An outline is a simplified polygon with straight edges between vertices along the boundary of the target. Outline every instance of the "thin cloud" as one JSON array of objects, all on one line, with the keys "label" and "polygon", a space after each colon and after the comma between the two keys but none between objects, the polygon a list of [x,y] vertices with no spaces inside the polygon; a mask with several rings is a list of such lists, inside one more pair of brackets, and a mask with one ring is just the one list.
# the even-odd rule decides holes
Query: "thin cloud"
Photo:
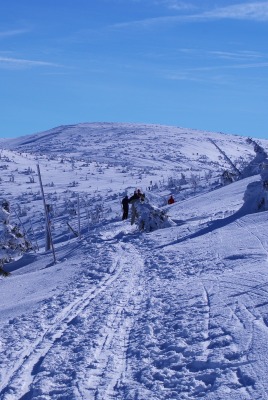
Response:
[{"label": "thin cloud", "polygon": [[245,59],[259,59],[263,57],[262,55],[256,52],[252,51],[239,51],[235,52],[217,51],[209,51],[208,54],[215,56],[219,58],[226,59],[234,59],[238,60]]},{"label": "thin cloud", "polygon": [[60,67],[60,65],[54,63],[41,61],[33,60],[22,59],[6,57],[0,57],[0,67],[1,65],[4,66],[19,67],[23,68],[28,67]]},{"label": "thin cloud", "polygon": [[184,11],[196,9],[196,8],[197,7],[190,3],[185,1],[173,0],[158,0],[154,3],[162,5],[164,5],[168,8],[174,10]]},{"label": "thin cloud", "polygon": [[179,52],[187,56],[192,57],[202,57],[202,59],[206,56],[210,56],[216,58],[230,60],[253,60],[260,59],[264,57],[264,55],[255,51],[246,50],[234,51],[227,51],[215,50],[207,51],[198,49],[186,48],[182,48],[178,50],[180,51]]},{"label": "thin cloud", "polygon": [[254,3],[240,4],[234,5],[226,7],[219,8],[212,11],[206,12],[200,15],[201,18],[218,19],[232,19],[247,20],[264,21],[268,20],[268,2],[252,2]]},{"label": "thin cloud", "polygon": [[259,63],[253,63],[235,64],[231,65],[217,66],[207,67],[196,69],[199,70],[208,70],[213,71],[211,70],[228,69],[241,69],[260,68],[267,68],[268,66],[268,62],[261,62]]},{"label": "thin cloud", "polygon": [[14,36],[21,35],[29,32],[28,30],[22,29],[24,30],[20,29],[22,30],[16,29],[18,30],[10,30],[4,31],[0,31],[0,38],[4,38]]},{"label": "thin cloud", "polygon": [[[163,24],[183,22],[194,22],[221,19],[252,20],[250,21],[268,21],[268,2],[253,2],[251,3],[246,3],[233,5],[225,7],[215,8],[215,9],[199,13],[192,13],[159,17],[154,17],[141,20],[130,21],[123,23],[115,24],[111,27],[116,28],[121,28],[135,26],[144,27],[144,28],[159,24]],[[181,2],[181,7],[183,4]]]},{"label": "thin cloud", "polygon": [[119,23],[111,25],[110,28],[121,28],[136,27],[134,26],[140,27],[144,27],[144,28],[159,24],[163,24],[168,23],[181,21],[185,20],[185,17],[181,16],[167,16],[163,17],[159,17],[147,18],[142,20],[138,20],[126,22]]},{"label": "thin cloud", "polygon": [[211,66],[191,68],[184,69],[177,71],[169,71],[165,73],[165,78],[169,80],[186,81],[204,82],[208,81],[220,84],[222,83],[226,83],[227,79],[233,81],[234,77],[226,72],[229,71],[236,70],[255,69],[259,69],[268,68],[268,62],[260,62],[258,63],[243,63],[239,64]]},{"label": "thin cloud", "polygon": [[169,79],[176,80],[201,80],[199,79],[197,74],[203,72],[209,72],[225,70],[237,69],[268,68],[268,62],[264,62],[260,63],[251,63],[239,64],[220,66],[213,66],[194,68],[190,68],[184,71],[170,73],[170,74],[165,76]]}]

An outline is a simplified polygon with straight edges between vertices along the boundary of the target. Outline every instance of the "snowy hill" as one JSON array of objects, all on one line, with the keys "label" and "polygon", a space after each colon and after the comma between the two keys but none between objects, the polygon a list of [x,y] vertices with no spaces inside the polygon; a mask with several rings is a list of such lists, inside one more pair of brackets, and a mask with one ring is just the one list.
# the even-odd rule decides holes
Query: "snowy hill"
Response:
[{"label": "snowy hill", "polygon": [[[260,163],[253,146],[243,137],[165,126],[107,123],[84,124],[57,128],[25,137],[3,141],[0,160],[2,199],[10,201],[10,223],[18,225],[33,245],[33,250],[4,265],[5,270],[12,273],[6,278],[0,277],[1,295],[0,332],[0,400],[84,399],[91,400],[125,399],[130,400],[155,400],[188,399],[231,400],[268,399],[267,362],[268,319],[267,284],[268,235],[267,211],[257,212],[262,190]],[[130,196],[137,187],[145,192],[145,202],[166,213],[173,223],[168,227],[150,232],[141,231],[128,220],[121,221],[121,200],[127,192]],[[46,203],[50,205],[51,230],[57,259],[54,264],[51,250],[45,251],[45,217],[36,164],[40,167]],[[226,170],[238,178],[231,184],[222,186],[222,175]],[[177,202],[169,206],[166,201],[171,193]],[[268,141],[258,141],[264,150],[268,151]]]},{"label": "snowy hill", "polygon": [[[142,168],[146,159],[146,166],[155,168],[164,166],[169,169],[177,167],[180,171],[184,171],[185,167],[194,169],[207,168],[210,163],[214,168],[218,166],[223,167],[229,166],[223,156],[223,152],[227,153],[234,163],[241,164],[242,158],[247,161],[253,154],[253,150],[246,142],[246,138],[238,136],[166,126],[133,124],[99,123],[85,123],[76,125],[62,126],[37,134],[10,140],[8,141],[7,146],[12,149],[42,154],[59,155],[67,157],[92,159],[99,162],[113,162]],[[263,140],[262,145],[267,149],[268,142]]]}]

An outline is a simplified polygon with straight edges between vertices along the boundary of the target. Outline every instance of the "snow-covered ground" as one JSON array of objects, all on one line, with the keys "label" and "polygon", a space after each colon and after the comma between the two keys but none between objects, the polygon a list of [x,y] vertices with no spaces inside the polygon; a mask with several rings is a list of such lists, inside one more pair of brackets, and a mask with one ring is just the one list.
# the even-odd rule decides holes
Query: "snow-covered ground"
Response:
[{"label": "snow-covered ground", "polygon": [[[37,249],[3,267],[12,274],[6,278],[0,277],[1,296],[0,329],[0,400],[81,400],[175,400],[204,398],[210,400],[247,400],[268,399],[268,222],[268,211],[252,213],[254,203],[259,201],[257,190],[261,175],[254,175],[222,187],[219,175],[233,163],[240,171],[254,159],[254,149],[241,137],[169,127],[119,124],[82,124],[72,127],[61,127],[49,132],[5,142],[1,154],[1,196],[11,203],[11,221],[22,226]],[[136,186],[144,190],[147,202],[164,210],[174,223],[170,227],[142,233],[129,220],[121,221],[121,199],[126,192],[131,195]],[[44,216],[36,165],[39,164],[47,203],[52,205],[52,233],[57,263],[53,262],[52,252],[44,249]],[[78,198],[80,206],[81,238],[75,236],[66,223],[78,232]],[[168,196],[173,193],[177,203],[166,206]],[[268,141],[262,141],[262,146],[268,149]]]}]

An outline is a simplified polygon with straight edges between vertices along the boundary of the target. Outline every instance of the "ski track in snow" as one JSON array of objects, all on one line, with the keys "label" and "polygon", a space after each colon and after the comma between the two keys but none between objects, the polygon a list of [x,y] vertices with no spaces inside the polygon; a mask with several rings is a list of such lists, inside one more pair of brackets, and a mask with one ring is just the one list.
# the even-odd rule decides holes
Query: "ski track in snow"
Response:
[{"label": "ski track in snow", "polygon": [[[112,250],[116,255],[117,261],[115,265],[107,266],[109,272],[95,286],[89,281],[87,286],[86,275],[83,282],[77,281],[72,289],[73,295],[68,301],[68,294],[57,297],[49,304],[43,304],[37,315],[33,315],[33,332],[29,332],[30,340],[28,344],[22,343],[9,349],[2,354],[10,359],[9,369],[1,372],[1,389],[0,396],[1,400],[42,398],[57,398],[62,394],[66,398],[86,398],[103,399],[116,398],[116,389],[123,377],[127,366],[126,356],[128,339],[133,317],[137,312],[142,291],[138,278],[143,268],[143,261],[131,244],[117,244]],[[49,305],[51,314],[50,325],[42,327],[42,322],[38,321],[38,315],[42,316]],[[61,393],[60,386],[63,378],[70,381],[68,391],[64,385]],[[54,376],[52,387],[47,383],[52,372]],[[75,371],[71,368],[75,359],[76,369],[81,363],[81,369]],[[129,257],[135,259],[135,267],[129,264]],[[54,360],[61,361],[54,370]],[[26,322],[28,329],[29,323],[28,317]],[[21,331],[24,328],[22,322]],[[35,333],[37,337],[33,340]]]},{"label": "ski track in snow", "polygon": [[[226,256],[226,233],[216,231],[207,235],[204,246],[194,245],[198,238],[175,246],[158,248],[158,233],[138,235],[125,232],[115,224],[91,235],[91,241],[83,241],[84,266],[95,264],[95,270],[90,270],[75,278],[68,291],[41,303],[39,311],[11,322],[4,329],[6,344],[2,341],[1,380],[0,400],[88,399],[152,399],[156,400],[205,398],[210,399],[267,399],[267,369],[263,369],[266,360],[259,347],[266,346],[268,338],[268,319],[262,309],[267,303],[268,286],[261,271],[252,283],[252,277],[244,271],[235,272],[229,265],[234,260],[239,259],[237,255]],[[259,249],[258,257],[267,257],[266,238],[253,223],[249,226],[243,219],[234,223],[238,231],[236,247],[243,244],[239,239],[245,229],[257,243],[253,247]],[[17,342],[10,343],[10,337],[15,338],[12,328],[21,336]],[[198,226],[191,226],[191,231],[196,230]],[[25,335],[24,327],[30,331]]]},{"label": "ski track in snow", "polygon": [[[150,361],[150,353],[153,354],[154,365],[149,368],[144,363],[139,381],[148,387],[148,395],[153,390],[155,399],[187,399],[201,397],[209,399],[221,398],[244,399],[267,399],[267,368],[260,373],[260,380],[256,374],[262,367],[265,356],[263,356],[259,366],[257,368],[258,361],[254,357],[255,353],[259,359],[260,348],[254,349],[256,343],[265,345],[268,339],[267,320],[263,321],[263,317],[252,311],[256,305],[248,295],[239,297],[239,300],[231,301],[223,290],[226,275],[232,283],[233,276],[228,270],[223,275],[222,264],[218,262],[224,258],[216,250],[215,235],[208,235],[210,242],[207,246],[204,254],[200,253],[200,246],[195,253],[189,253],[185,261],[185,248],[183,257],[172,261],[172,250],[159,254],[154,252],[154,256],[147,254],[146,259],[146,265],[150,272],[150,279],[153,289],[149,297],[148,314],[145,318],[150,332],[159,332],[160,336],[148,335],[144,332],[143,341],[138,346],[146,352],[146,356]],[[242,281],[243,289],[248,285],[252,290],[252,283],[247,279],[243,282],[239,275],[235,280],[236,287]],[[264,241],[259,233],[252,233],[259,242],[259,247],[266,250]],[[212,273],[205,277],[204,270],[216,272],[221,274],[221,280]],[[169,283],[175,279],[184,283],[175,287]],[[170,303],[162,304],[162,290],[166,293],[165,300],[169,299]],[[161,322],[158,317],[159,330],[154,319],[158,315],[165,316]],[[200,268],[205,260],[208,260],[204,269]],[[184,275],[190,272],[191,276],[187,280]],[[174,315],[167,317],[170,309]],[[177,276],[173,274],[176,270],[175,263],[177,264]],[[210,268],[209,264],[213,263],[215,259],[214,267]],[[198,270],[194,269],[194,264],[198,265]],[[158,286],[159,294],[154,289]],[[257,297],[260,292],[256,289]],[[141,362],[139,355],[137,362]],[[263,295],[267,296],[266,289]]]}]

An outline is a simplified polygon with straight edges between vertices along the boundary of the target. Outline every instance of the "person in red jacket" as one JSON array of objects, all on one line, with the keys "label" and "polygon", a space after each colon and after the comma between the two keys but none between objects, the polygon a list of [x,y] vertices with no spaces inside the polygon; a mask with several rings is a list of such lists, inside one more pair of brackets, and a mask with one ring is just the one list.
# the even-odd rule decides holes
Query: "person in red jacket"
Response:
[{"label": "person in red jacket", "polygon": [[172,195],[171,195],[168,200],[168,204],[172,204],[176,202],[175,201]]}]

